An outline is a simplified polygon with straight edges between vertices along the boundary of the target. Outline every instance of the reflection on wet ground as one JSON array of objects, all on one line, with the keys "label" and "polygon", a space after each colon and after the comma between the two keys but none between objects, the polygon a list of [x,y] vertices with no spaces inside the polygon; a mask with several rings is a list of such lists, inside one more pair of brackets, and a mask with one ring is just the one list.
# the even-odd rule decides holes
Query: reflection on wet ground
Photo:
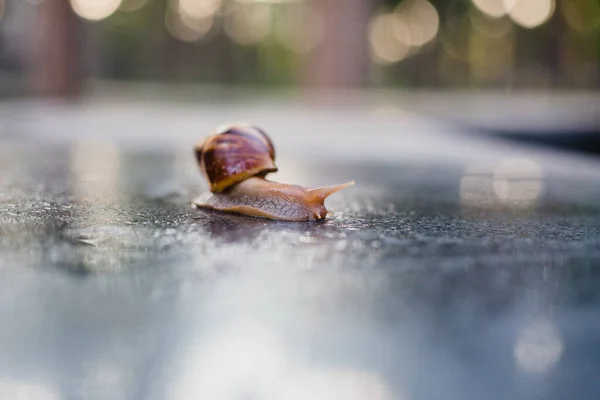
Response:
[{"label": "reflection on wet ground", "polygon": [[328,200],[334,215],[324,223],[284,223],[193,210],[188,201],[205,189],[190,154],[165,148],[134,150],[109,141],[79,141],[42,147],[26,142],[4,142],[0,150],[0,352],[0,398],[51,399],[398,399],[595,398],[598,389],[600,320],[598,292],[600,280],[600,179],[555,174],[544,157],[509,156],[478,163],[449,160],[345,161],[314,158],[309,165],[294,157],[288,163],[302,166],[302,177],[309,184],[328,170],[327,181],[357,180],[357,186]]}]

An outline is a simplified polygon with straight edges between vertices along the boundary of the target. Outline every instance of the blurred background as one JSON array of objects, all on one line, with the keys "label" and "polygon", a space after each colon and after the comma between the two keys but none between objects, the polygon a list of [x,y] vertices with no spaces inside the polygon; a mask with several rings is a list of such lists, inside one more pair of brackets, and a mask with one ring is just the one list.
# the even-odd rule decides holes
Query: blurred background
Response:
[{"label": "blurred background", "polygon": [[600,0],[0,0],[0,96],[45,95],[69,97],[84,94],[102,83],[194,83],[215,85],[284,88],[354,88],[359,87],[534,89],[576,89],[593,90],[599,88]]},{"label": "blurred background", "polygon": [[[244,399],[378,400],[455,399],[597,400],[600,389],[600,164],[597,158],[519,146],[467,132],[465,119],[498,133],[515,125],[520,138],[600,155],[599,104],[600,0],[0,0],[0,398],[21,400]],[[276,181],[316,186],[355,180],[358,185],[327,200],[333,216],[322,224],[280,224],[192,210],[189,201],[207,190],[191,149],[220,123],[249,120],[272,134],[278,153]],[[457,127],[430,117],[457,117]]]}]

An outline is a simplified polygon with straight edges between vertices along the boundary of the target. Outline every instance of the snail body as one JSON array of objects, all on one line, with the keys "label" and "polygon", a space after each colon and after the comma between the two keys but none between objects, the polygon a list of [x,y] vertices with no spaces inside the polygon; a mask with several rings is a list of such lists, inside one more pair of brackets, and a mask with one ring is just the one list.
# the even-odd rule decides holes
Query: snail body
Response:
[{"label": "snail body", "polygon": [[309,189],[301,186],[274,182],[264,178],[266,174],[277,171],[274,161],[275,155],[274,147],[268,136],[256,127],[234,125],[222,129],[196,147],[195,152],[198,163],[208,181],[213,195],[206,200],[198,200],[194,202],[196,207],[265,218],[288,221],[303,221],[324,219],[329,214],[324,204],[325,199],[336,192],[353,185],[355,182]]},{"label": "snail body", "polygon": [[258,217],[291,221],[300,221],[324,219],[328,212],[324,205],[324,201],[328,196],[353,184],[352,182],[337,186],[309,189],[296,185],[283,184],[256,177],[251,177],[234,186],[231,191],[225,194],[215,194],[206,201],[201,207],[217,210],[233,212]]}]

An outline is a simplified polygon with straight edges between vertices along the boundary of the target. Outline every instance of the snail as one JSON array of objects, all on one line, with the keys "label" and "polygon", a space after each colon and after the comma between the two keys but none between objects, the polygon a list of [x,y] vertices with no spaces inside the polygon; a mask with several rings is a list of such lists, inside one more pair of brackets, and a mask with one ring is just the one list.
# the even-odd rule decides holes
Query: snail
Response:
[{"label": "snail", "polygon": [[217,132],[194,147],[196,159],[210,187],[212,194],[207,200],[198,199],[193,202],[196,207],[284,221],[303,221],[324,219],[329,214],[324,204],[325,199],[335,193],[354,184],[350,182],[339,185],[321,187],[309,189],[301,186],[274,182],[266,179],[265,175],[279,170],[275,164],[275,149],[271,140],[263,130],[249,125],[230,125],[217,130]]}]

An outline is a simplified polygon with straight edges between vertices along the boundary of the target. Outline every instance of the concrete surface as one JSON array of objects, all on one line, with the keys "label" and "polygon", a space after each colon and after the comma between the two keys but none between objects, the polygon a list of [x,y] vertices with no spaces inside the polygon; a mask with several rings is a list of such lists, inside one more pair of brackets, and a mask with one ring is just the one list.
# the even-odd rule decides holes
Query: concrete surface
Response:
[{"label": "concrete surface", "polygon": [[[418,117],[388,103],[330,107],[290,103],[214,104],[101,101],[83,104],[4,103],[0,113],[0,398],[48,399],[448,399],[597,399],[600,387],[600,160],[487,141]],[[189,200],[207,190],[193,160],[192,145],[220,123],[239,120],[254,121],[270,133],[277,147],[280,171],[271,179],[313,186],[355,180],[358,185],[333,196],[326,205],[335,215],[323,223],[282,223],[192,210]]]}]

